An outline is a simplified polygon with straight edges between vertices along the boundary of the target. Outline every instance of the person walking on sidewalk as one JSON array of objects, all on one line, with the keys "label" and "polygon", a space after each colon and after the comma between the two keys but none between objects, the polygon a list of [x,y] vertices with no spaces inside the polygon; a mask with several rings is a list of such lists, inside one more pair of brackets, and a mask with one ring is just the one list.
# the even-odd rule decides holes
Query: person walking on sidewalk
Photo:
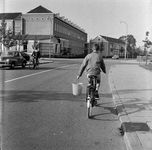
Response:
[{"label": "person walking on sidewalk", "polygon": [[86,69],[87,77],[88,81],[88,83],[90,78],[88,77],[92,75],[97,77],[97,83],[95,95],[96,98],[99,98],[98,89],[99,91],[101,76],[100,77],[101,69],[105,75],[106,73],[106,67],[103,59],[101,53],[100,55],[99,48],[100,48],[98,43],[94,43],[96,44],[93,44],[92,49],[92,53],[88,54],[84,59],[80,67],[77,78],[78,80],[81,77],[85,69]]}]

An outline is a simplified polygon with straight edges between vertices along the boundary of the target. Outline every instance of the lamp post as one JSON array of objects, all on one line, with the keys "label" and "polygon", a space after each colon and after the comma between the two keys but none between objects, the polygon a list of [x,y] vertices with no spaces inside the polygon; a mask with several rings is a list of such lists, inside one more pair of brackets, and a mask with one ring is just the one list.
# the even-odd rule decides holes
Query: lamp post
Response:
[{"label": "lamp post", "polygon": [[51,49],[51,44],[52,34],[51,30],[52,24],[52,19],[49,15],[47,18],[49,21],[50,19],[50,44],[49,57],[50,59],[50,54],[51,52],[50,53]]},{"label": "lamp post", "polygon": [[128,28],[128,24],[124,21],[120,21],[120,23],[122,23],[126,24],[126,35],[125,48],[125,61],[126,59],[127,47],[127,40]]}]

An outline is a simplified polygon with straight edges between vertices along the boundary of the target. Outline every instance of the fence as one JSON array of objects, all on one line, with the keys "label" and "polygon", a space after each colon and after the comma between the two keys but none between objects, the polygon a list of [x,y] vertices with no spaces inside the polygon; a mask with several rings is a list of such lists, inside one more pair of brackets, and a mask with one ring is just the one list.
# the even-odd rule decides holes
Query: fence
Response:
[{"label": "fence", "polygon": [[[139,62],[143,62],[141,61],[145,62],[146,60],[146,56],[137,56],[137,61]],[[151,56],[147,56],[147,60],[152,60],[152,56],[150,55]]]}]

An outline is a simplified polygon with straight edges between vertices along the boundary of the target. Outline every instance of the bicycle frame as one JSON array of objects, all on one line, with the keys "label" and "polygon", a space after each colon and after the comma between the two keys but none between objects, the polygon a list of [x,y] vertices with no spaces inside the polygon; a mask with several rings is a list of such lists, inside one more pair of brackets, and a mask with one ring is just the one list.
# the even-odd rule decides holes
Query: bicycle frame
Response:
[{"label": "bicycle frame", "polygon": [[35,69],[39,63],[39,59],[37,63],[36,62],[36,57],[33,57],[31,61],[30,59],[29,66],[30,69]]},{"label": "bicycle frame", "polygon": [[93,93],[93,97],[96,89],[97,79],[96,81],[96,76],[90,76],[89,79],[90,77],[89,86],[89,97],[91,94],[91,90]]},{"label": "bicycle frame", "polygon": [[89,79],[90,77],[89,86],[87,86],[86,94],[87,106],[87,110],[88,118],[92,117],[91,116],[92,111],[92,107],[94,107],[95,103],[95,97],[94,97],[96,89],[97,79],[97,77],[95,76],[90,76]]}]

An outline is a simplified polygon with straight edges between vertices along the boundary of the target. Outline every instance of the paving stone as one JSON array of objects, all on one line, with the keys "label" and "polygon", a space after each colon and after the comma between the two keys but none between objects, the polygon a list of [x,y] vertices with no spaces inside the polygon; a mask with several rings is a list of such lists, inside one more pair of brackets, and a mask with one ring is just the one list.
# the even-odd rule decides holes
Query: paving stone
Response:
[{"label": "paving stone", "polygon": [[[118,115],[121,123],[123,124],[125,123],[130,126],[125,130],[128,131],[124,135],[125,140],[127,144],[129,150],[152,150],[152,72],[151,72],[140,67],[137,62],[137,65],[115,65],[115,67],[111,68],[110,72],[110,76],[111,88],[113,94],[113,98],[116,106],[119,113]],[[147,128],[145,128],[138,126],[138,123],[140,123],[146,127]],[[143,130],[145,131],[140,131]]]}]

